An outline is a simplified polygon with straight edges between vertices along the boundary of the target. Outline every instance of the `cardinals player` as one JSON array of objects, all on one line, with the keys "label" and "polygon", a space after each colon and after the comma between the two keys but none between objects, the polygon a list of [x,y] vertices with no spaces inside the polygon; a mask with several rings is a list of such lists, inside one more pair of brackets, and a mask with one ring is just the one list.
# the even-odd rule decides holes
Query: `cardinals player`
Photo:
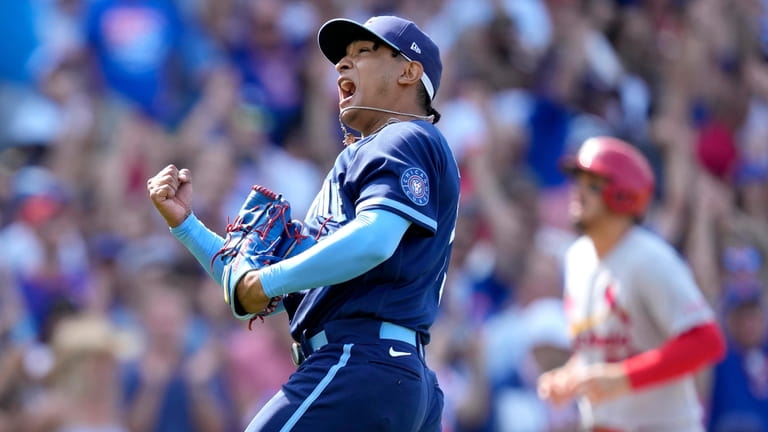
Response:
[{"label": "cardinals player", "polygon": [[577,399],[584,428],[596,432],[697,432],[704,431],[700,405],[694,388],[693,373],[717,361],[724,353],[724,341],[713,312],[698,288],[689,269],[671,246],[639,224],[652,198],[655,181],[647,160],[630,144],[612,137],[595,137],[585,141],[575,157],[564,160],[563,166],[574,182],[569,210],[571,218],[581,235],[571,246],[566,255],[565,270],[565,306],[575,353],[565,366],[545,373],[539,378],[538,391],[542,398],[558,404]]}]

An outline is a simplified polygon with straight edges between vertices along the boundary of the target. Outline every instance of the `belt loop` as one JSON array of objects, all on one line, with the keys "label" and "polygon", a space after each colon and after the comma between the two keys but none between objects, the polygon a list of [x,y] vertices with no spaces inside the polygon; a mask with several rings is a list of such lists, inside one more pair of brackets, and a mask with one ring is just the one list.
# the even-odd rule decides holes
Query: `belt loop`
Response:
[{"label": "belt loop", "polygon": [[302,357],[305,358],[309,356],[313,351],[311,346],[307,337],[307,331],[306,329],[301,332],[300,340],[297,347],[302,354]]}]

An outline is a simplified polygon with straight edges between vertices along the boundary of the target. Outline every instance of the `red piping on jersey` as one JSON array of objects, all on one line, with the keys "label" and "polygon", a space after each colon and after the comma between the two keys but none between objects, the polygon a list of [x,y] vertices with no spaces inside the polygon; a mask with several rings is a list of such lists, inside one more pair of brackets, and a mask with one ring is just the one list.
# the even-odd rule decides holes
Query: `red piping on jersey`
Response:
[{"label": "red piping on jersey", "polygon": [[693,328],[670,340],[660,347],[639,354],[622,361],[623,367],[629,382],[633,390],[638,390],[665,382],[696,371],[700,368],[717,361],[722,358],[725,353],[725,344],[723,335],[716,322],[712,321]]}]

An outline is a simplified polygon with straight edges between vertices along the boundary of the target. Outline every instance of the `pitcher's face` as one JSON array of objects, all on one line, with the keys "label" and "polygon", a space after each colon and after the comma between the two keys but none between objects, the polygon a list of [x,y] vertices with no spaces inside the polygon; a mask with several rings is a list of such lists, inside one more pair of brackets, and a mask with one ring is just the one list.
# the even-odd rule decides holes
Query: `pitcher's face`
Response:
[{"label": "pitcher's face", "polygon": [[[360,106],[384,108],[390,108],[395,105],[401,95],[399,91],[398,78],[402,73],[406,61],[393,50],[383,43],[363,40],[353,42],[348,45],[346,54],[335,66],[339,76],[337,81],[339,96],[339,110],[352,106]],[[349,110],[344,113],[342,120],[349,125],[356,128],[354,123],[357,116],[371,115],[371,113],[360,110]]]}]

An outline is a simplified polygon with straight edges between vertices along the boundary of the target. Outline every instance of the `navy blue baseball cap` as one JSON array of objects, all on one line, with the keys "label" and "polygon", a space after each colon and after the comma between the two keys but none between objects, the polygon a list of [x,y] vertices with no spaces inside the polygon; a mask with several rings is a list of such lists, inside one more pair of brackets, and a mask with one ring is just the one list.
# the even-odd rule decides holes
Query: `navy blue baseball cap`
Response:
[{"label": "navy blue baseball cap", "polygon": [[320,28],[318,35],[318,41],[321,51],[333,64],[337,64],[346,54],[346,49],[349,44],[358,40],[365,40],[382,41],[409,60],[421,63],[425,72],[421,79],[431,100],[433,100],[439,86],[442,70],[442,65],[438,47],[429,36],[425,33],[413,22],[399,17],[391,16],[378,16],[371,18],[363,24],[347,19],[334,19],[327,22]]}]

